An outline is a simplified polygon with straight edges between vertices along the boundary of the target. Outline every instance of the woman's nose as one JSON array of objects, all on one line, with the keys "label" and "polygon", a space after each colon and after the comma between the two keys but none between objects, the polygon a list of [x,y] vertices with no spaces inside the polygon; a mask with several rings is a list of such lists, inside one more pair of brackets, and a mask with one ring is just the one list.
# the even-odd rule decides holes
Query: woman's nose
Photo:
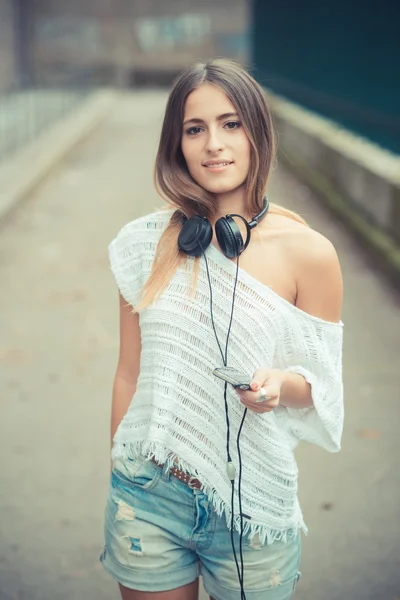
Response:
[{"label": "woman's nose", "polygon": [[210,130],[208,135],[206,148],[207,152],[212,153],[217,153],[217,152],[222,150],[223,148],[223,143],[220,136],[218,136],[216,131],[212,131]]}]

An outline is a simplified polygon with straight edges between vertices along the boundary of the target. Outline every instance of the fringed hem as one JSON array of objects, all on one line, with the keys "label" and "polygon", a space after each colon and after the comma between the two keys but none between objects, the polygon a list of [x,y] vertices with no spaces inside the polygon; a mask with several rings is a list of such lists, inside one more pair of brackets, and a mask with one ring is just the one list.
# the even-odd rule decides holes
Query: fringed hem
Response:
[{"label": "fringed hem", "polygon": [[[135,443],[115,443],[112,452],[112,460],[129,458],[134,459],[141,457],[148,459],[153,458],[161,464],[166,464],[168,469],[175,465],[180,469],[203,482],[205,478],[199,471],[183,460],[174,452],[156,442],[139,442]],[[279,530],[270,528],[265,524],[253,522],[254,520],[243,517],[243,536],[249,535],[250,538],[258,535],[262,546],[265,542],[269,545],[277,541],[287,543],[294,539],[300,529],[307,536],[308,530],[300,513],[298,516],[296,524],[285,530]],[[228,529],[231,530],[231,508],[220,496],[216,490],[209,485],[203,483],[201,489],[211,502],[215,511],[219,517],[225,516]],[[234,528],[239,534],[241,529],[241,518],[239,514],[234,514]]]}]

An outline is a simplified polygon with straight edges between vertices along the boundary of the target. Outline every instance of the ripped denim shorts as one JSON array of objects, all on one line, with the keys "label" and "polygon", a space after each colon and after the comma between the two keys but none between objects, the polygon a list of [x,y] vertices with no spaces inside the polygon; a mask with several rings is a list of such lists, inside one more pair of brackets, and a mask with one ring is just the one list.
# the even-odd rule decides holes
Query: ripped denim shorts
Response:
[{"label": "ripped denim shorts", "polygon": [[[216,600],[240,600],[241,596],[236,567],[231,544],[231,534],[226,524],[226,519],[217,515],[206,495],[200,489],[193,489],[150,460],[142,458],[133,460],[118,460],[114,462],[105,518],[105,547],[100,559],[107,572],[118,582],[128,588],[149,592],[157,592],[171,590],[191,583],[201,575],[206,592]],[[277,542],[261,545],[259,536],[243,537],[244,587],[247,600],[288,600],[292,597],[300,575],[299,570],[301,547],[300,531],[289,543]],[[239,561],[239,534],[235,531],[234,540]]]}]

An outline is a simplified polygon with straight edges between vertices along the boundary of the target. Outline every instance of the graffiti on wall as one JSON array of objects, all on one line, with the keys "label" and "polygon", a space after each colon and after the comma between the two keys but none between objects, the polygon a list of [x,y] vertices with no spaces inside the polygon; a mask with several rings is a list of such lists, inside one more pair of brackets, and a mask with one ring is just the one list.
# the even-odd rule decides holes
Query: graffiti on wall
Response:
[{"label": "graffiti on wall", "polygon": [[151,52],[163,50],[170,50],[185,46],[192,46],[200,44],[211,34],[211,19],[209,14],[198,14],[188,13],[177,17],[143,18],[138,19],[135,23],[135,29],[139,47],[142,52]]},{"label": "graffiti on wall", "polygon": [[54,17],[39,17],[36,21],[36,35],[37,43],[43,46],[51,47],[52,51],[61,56],[78,51],[83,53],[84,55],[94,57],[101,47],[101,36],[98,23],[96,19],[62,15]]}]

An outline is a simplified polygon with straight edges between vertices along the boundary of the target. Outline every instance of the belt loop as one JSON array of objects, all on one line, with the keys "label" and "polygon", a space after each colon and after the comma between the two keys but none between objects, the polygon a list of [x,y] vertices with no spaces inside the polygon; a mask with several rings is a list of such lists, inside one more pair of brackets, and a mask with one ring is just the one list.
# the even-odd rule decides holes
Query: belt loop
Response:
[{"label": "belt loop", "polygon": [[168,482],[170,478],[170,469],[168,465],[168,461],[166,461],[162,467],[162,480]]},{"label": "belt loop", "polygon": [[195,493],[200,493],[199,483],[196,477],[191,476],[188,482],[188,485],[190,489],[194,490]]}]

